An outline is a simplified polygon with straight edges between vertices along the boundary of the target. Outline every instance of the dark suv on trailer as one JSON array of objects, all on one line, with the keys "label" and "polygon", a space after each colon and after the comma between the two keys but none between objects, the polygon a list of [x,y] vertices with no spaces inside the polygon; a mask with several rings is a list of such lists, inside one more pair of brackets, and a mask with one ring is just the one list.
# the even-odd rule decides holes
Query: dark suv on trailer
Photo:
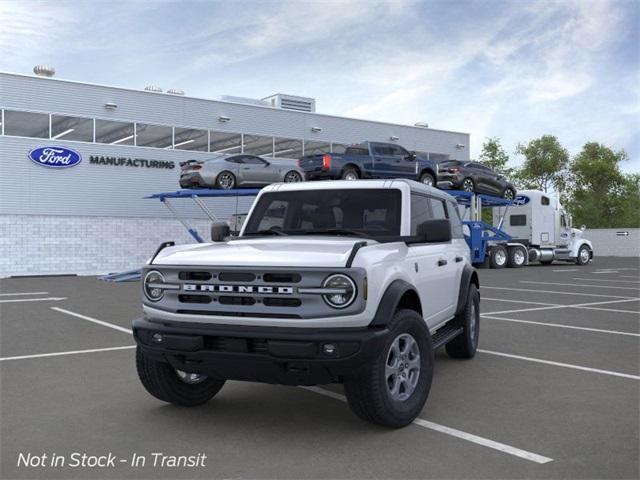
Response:
[{"label": "dark suv on trailer", "polygon": [[461,190],[469,192],[474,192],[503,197],[506,199],[513,200],[516,194],[516,189],[513,185],[505,176],[478,162],[453,160],[447,160],[439,163],[438,178],[438,185],[443,186],[450,182],[452,190]]}]

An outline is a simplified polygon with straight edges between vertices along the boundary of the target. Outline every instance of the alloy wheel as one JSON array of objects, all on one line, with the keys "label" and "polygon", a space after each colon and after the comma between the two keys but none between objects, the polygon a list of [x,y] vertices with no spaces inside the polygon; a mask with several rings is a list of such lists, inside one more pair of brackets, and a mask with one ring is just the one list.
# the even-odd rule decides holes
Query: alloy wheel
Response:
[{"label": "alloy wheel", "polygon": [[474,188],[474,185],[472,180],[470,179],[465,179],[463,182],[462,186],[462,190],[466,192],[473,192]]},{"label": "alloy wheel", "polygon": [[418,344],[413,336],[407,333],[402,333],[395,338],[388,351],[385,366],[385,378],[389,395],[393,400],[402,402],[408,399],[413,393],[417,385],[421,369],[420,356],[420,350]]},{"label": "alloy wheel", "polygon": [[298,172],[292,171],[287,173],[284,179],[285,184],[286,183],[292,183],[301,182],[302,180],[301,176]]}]

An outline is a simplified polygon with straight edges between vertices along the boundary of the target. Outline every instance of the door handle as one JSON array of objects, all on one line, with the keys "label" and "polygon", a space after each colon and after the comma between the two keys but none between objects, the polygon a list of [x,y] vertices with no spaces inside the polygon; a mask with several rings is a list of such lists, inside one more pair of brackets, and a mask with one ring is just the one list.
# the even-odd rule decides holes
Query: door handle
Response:
[{"label": "door handle", "polygon": [[246,170],[250,170],[250,167],[244,167],[241,169]]},{"label": "door handle", "polygon": [[442,266],[443,266],[447,265],[448,261],[444,259],[440,259],[439,261],[438,259],[438,263],[437,261],[439,267]]},{"label": "door handle", "polygon": [[463,261],[463,257],[458,256],[457,255],[455,259],[456,263],[458,263]]}]

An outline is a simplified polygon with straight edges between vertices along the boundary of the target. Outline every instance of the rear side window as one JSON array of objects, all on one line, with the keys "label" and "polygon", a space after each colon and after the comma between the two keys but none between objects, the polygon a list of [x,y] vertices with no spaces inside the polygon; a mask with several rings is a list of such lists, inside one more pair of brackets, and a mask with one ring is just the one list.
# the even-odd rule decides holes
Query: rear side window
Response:
[{"label": "rear side window", "polygon": [[527,223],[527,219],[526,215],[522,214],[518,214],[520,215],[511,215],[510,218],[510,226],[525,226]]},{"label": "rear side window", "polygon": [[417,235],[417,226],[422,223],[433,218],[431,210],[431,205],[430,198],[419,194],[411,194],[411,235]]},{"label": "rear side window", "polygon": [[431,208],[433,216],[432,219],[447,219],[447,215],[444,203],[442,200],[431,198],[430,200],[431,204]]},{"label": "rear side window", "polygon": [[464,238],[463,225],[459,213],[457,206],[452,202],[448,202],[447,206],[452,229],[452,238]]}]

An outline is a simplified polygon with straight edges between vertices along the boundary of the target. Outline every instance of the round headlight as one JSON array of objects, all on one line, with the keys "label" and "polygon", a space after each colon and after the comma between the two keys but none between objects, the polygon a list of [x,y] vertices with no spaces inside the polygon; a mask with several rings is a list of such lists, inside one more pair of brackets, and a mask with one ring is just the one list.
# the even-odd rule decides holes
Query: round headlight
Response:
[{"label": "round headlight", "polygon": [[328,289],[335,290],[335,292],[327,293],[323,295],[325,302],[333,308],[344,308],[350,305],[355,300],[357,291],[355,284],[351,278],[342,274],[333,274],[325,279],[323,283],[323,288]]},{"label": "round headlight", "polygon": [[143,285],[143,290],[145,295],[150,301],[155,302],[159,301],[164,295],[164,289],[158,287],[153,285],[161,284],[165,282],[163,275],[159,271],[152,270],[147,273],[144,278]]}]

